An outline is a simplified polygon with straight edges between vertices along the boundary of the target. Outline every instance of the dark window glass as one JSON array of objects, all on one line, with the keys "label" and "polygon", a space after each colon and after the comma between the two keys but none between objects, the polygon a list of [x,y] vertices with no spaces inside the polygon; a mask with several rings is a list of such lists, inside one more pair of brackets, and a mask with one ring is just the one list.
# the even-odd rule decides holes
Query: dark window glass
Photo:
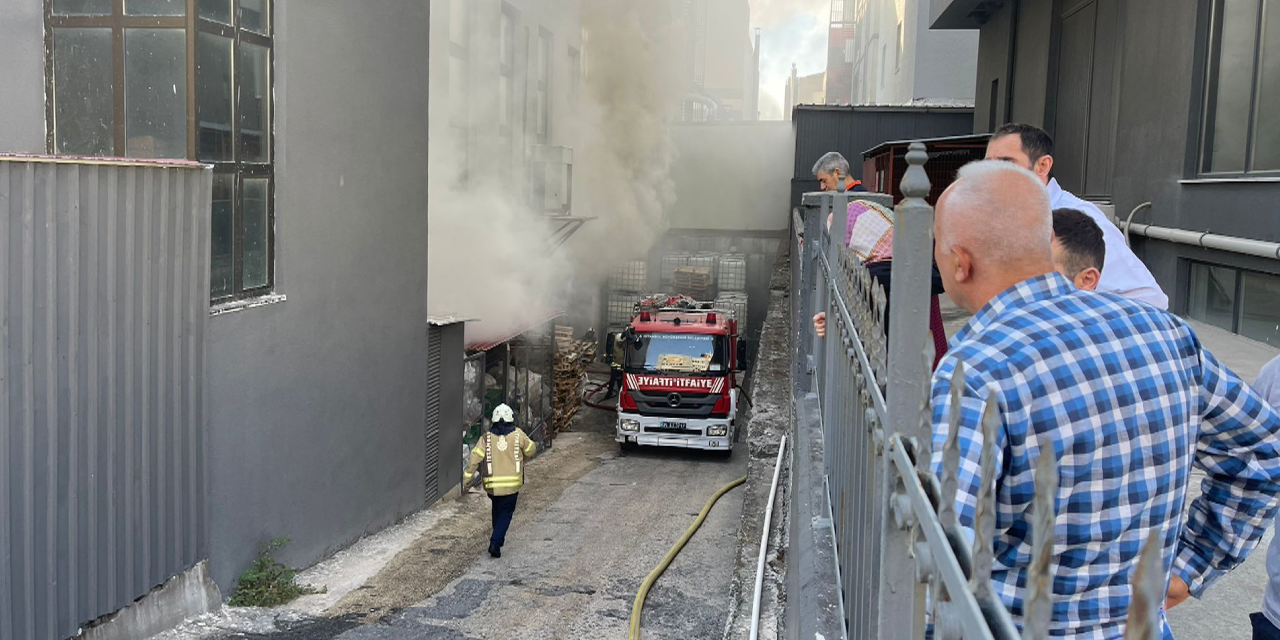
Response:
[{"label": "dark window glass", "polygon": [[1260,64],[1260,83],[1258,89],[1258,103],[1256,111],[1253,169],[1261,171],[1280,170],[1280,3],[1273,2],[1268,6]]},{"label": "dark window glass", "polygon": [[269,284],[269,246],[268,181],[264,179],[247,179],[243,180],[243,223],[244,227],[243,246],[243,289],[248,290],[262,288]]},{"label": "dark window glass", "polygon": [[53,81],[55,100],[53,129],[55,153],[100,156],[114,155],[114,127],[112,77],[112,37],[110,29],[57,29],[53,31],[54,66]]},{"label": "dark window glass", "polygon": [[214,174],[213,179],[212,202],[211,249],[211,296],[216,299],[234,295],[234,204],[235,200],[234,185],[234,176],[230,174]]},{"label": "dark window glass", "polygon": [[198,14],[200,17],[225,24],[231,24],[232,8],[231,0],[199,0],[198,5]]},{"label": "dark window glass", "polygon": [[1188,313],[1190,318],[1234,332],[1234,322],[1237,271],[1229,268],[1202,264],[1193,264],[1191,270],[1191,282]]},{"label": "dark window glass", "polygon": [[240,0],[241,13],[239,27],[264,34],[269,32],[269,18],[267,8],[268,0]]},{"label": "dark window glass", "polygon": [[269,52],[267,48],[241,42],[240,71],[240,134],[242,149],[241,162],[269,162],[270,111]]},{"label": "dark window glass", "polygon": [[186,94],[186,48],[185,31],[178,29],[126,29],[125,34],[125,127],[126,137],[125,154],[130,157],[187,158]]},{"label": "dark window glass", "polygon": [[52,0],[51,6],[53,15],[109,15],[112,11],[112,0]]},{"label": "dark window glass", "polygon": [[198,159],[205,161],[228,161],[233,158],[232,139],[232,54],[233,40],[205,32],[198,33],[196,74],[197,80],[198,132]]},{"label": "dark window glass", "polygon": [[1249,272],[1244,272],[1241,290],[1241,304],[1240,333],[1244,336],[1280,347],[1280,277],[1272,275]]},{"label": "dark window glass", "polygon": [[1238,172],[1244,170],[1253,80],[1253,68],[1257,21],[1257,0],[1224,0],[1221,15],[1222,30],[1219,42],[1217,65],[1217,94],[1213,97],[1214,105],[1213,142],[1209,170],[1217,172]]},{"label": "dark window glass", "polygon": [[125,0],[125,13],[130,15],[184,16],[186,8],[186,0]]}]

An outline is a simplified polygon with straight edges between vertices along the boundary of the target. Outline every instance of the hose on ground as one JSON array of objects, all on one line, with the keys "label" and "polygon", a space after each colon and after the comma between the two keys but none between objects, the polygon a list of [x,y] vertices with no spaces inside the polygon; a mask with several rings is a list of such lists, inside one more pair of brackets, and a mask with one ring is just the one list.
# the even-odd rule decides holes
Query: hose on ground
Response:
[{"label": "hose on ground", "polygon": [[584,392],[583,403],[588,406],[593,408],[612,412],[616,410],[616,405],[612,406],[597,403],[592,401],[594,397],[607,387],[607,383],[598,383],[593,387],[588,389]]},{"label": "hose on ground", "polygon": [[693,523],[664,557],[657,567],[646,577],[634,601],[630,621],[628,640],[639,640],[640,632],[641,612],[649,591],[659,578],[704,522],[711,509],[720,498],[729,491],[745,482],[747,478],[744,476],[720,488],[707,502]]}]

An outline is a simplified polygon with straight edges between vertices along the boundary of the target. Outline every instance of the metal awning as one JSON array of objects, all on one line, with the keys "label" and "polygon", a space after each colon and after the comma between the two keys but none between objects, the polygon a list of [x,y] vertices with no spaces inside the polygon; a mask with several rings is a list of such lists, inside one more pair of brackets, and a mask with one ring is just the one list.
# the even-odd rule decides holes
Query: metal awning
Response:
[{"label": "metal awning", "polygon": [[557,311],[540,320],[530,323],[507,335],[495,340],[473,342],[466,345],[466,350],[473,351],[486,351],[506,343],[535,328],[541,325],[555,320],[565,315],[563,311]]}]

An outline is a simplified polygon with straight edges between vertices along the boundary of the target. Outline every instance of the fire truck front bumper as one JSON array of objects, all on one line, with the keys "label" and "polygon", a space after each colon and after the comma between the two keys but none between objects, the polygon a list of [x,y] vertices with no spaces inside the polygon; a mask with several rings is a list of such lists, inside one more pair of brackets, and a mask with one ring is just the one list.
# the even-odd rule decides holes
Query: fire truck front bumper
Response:
[{"label": "fire truck front bumper", "polygon": [[664,418],[641,416],[635,414],[619,413],[615,441],[649,446],[683,448],[716,451],[726,451],[732,448],[736,428],[727,418],[700,419]]}]

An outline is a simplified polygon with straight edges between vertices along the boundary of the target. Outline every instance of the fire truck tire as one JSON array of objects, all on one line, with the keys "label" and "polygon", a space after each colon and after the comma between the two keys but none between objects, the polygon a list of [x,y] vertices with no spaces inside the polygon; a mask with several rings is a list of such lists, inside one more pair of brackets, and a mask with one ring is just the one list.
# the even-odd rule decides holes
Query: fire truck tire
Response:
[{"label": "fire truck tire", "polygon": [[620,451],[621,455],[625,455],[629,453],[633,453],[637,451],[640,446],[636,443],[624,441],[620,443]]}]

